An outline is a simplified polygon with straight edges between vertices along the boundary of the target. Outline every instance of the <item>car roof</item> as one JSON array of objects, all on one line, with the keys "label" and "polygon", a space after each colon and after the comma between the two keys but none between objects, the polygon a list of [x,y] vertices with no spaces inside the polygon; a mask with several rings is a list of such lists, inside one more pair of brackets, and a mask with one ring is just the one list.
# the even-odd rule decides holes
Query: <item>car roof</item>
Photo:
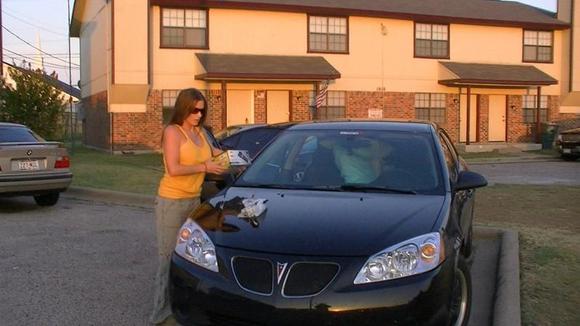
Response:
[{"label": "car roof", "polygon": [[0,127],[15,127],[26,128],[26,126],[20,124],[4,122],[0,122]]},{"label": "car roof", "polygon": [[433,127],[433,129],[437,130],[437,125],[429,121],[415,120],[390,120],[346,119],[340,119],[342,120],[311,121],[296,123],[288,129],[293,130],[319,130],[323,129],[328,130],[335,130],[339,129],[344,130],[374,130],[397,131],[408,131],[412,132],[429,133]]}]

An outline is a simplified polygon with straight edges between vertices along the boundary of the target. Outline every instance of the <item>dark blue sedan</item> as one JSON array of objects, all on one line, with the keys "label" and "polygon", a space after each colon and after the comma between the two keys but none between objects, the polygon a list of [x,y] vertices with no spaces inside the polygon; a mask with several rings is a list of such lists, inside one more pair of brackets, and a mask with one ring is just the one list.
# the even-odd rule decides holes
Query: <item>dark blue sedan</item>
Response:
[{"label": "dark blue sedan", "polygon": [[233,183],[201,205],[181,228],[172,260],[171,275],[172,307],[177,320],[185,325],[466,325],[469,318],[471,299],[471,279],[467,261],[471,254],[474,189],[487,184],[481,175],[468,171],[444,131],[432,123],[413,121],[336,121],[332,122],[310,122],[293,125],[280,133],[258,156],[252,165]]}]

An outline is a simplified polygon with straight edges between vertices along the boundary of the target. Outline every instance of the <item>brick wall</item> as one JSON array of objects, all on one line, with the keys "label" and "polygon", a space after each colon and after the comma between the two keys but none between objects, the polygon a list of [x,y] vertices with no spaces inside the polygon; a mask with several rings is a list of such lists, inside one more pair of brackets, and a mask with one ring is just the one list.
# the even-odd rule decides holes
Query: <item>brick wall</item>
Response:
[{"label": "brick wall", "polygon": [[290,114],[290,119],[293,121],[305,121],[312,120],[309,105],[309,97],[310,91],[291,91],[292,101],[291,99],[292,106]]},{"label": "brick wall", "polygon": [[479,114],[478,119],[479,123],[478,142],[483,143],[488,142],[489,138],[489,95],[478,95],[478,110]]},{"label": "brick wall", "polygon": [[107,107],[107,92],[103,91],[81,100],[84,116],[82,123],[83,125],[83,144],[93,147],[105,150],[110,150],[110,116]]},{"label": "brick wall", "polygon": [[266,110],[267,108],[267,104],[266,91],[264,90],[258,90],[254,91],[254,122],[257,123],[266,123],[267,121],[267,114]]},{"label": "brick wall", "polygon": [[130,113],[111,113],[112,117],[113,139],[113,146],[112,150],[115,152],[136,150],[141,151],[158,150],[161,145],[161,139],[163,127],[162,114],[162,102],[161,91],[157,90],[152,90],[148,96],[146,112]]},{"label": "brick wall", "polygon": [[208,109],[209,111],[205,121],[205,125],[211,128],[214,133],[215,133],[225,128],[222,117],[223,113],[223,103],[221,94],[221,90],[208,90],[206,94],[207,94]]},{"label": "brick wall", "polygon": [[446,119],[445,123],[441,123],[440,125],[448,134],[452,142],[457,143],[459,142],[459,98],[458,94],[447,94],[446,99],[446,103],[447,107],[446,112]]},{"label": "brick wall", "polygon": [[383,118],[400,119],[412,119],[415,117],[414,102],[414,93],[375,92],[354,91],[346,93],[346,115],[350,118],[360,118],[364,119],[369,117],[369,109],[381,109],[382,111]]},{"label": "brick wall", "polygon": [[[85,118],[83,140],[86,145],[110,151],[111,128],[113,128],[114,151],[133,150],[159,150],[163,127],[162,122],[162,102],[160,90],[152,90],[148,99],[146,113],[107,113],[107,93],[103,92],[82,100]],[[346,93],[346,113],[349,118],[368,118],[368,109],[381,109],[385,119],[415,119],[414,93],[374,92],[353,91]],[[535,124],[523,123],[522,97],[518,95],[507,96],[508,106],[506,111],[507,127],[507,143],[535,142]],[[457,143],[459,139],[459,95],[451,93],[446,96],[446,121],[439,125],[447,131],[452,141]],[[223,101],[220,90],[211,90],[206,93],[209,109],[206,125],[212,128],[214,133],[224,128],[223,119]],[[304,121],[312,119],[309,104],[309,91],[291,91],[291,121]],[[559,113],[557,96],[550,96],[548,101],[549,109],[549,120],[560,123],[563,130],[580,124],[579,115]],[[479,143],[487,143],[489,138],[489,95],[479,95]],[[254,94],[254,118],[256,123],[265,123],[267,119],[266,114],[266,99],[264,90],[257,90]]]}]

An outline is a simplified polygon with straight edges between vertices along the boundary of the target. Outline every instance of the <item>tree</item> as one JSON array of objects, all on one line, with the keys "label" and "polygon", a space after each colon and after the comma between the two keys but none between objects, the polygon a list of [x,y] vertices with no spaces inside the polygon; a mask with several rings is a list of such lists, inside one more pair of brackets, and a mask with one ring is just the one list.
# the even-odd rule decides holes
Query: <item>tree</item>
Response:
[{"label": "tree", "polygon": [[44,77],[44,72],[39,70],[35,71],[19,68],[8,67],[9,75],[15,83],[10,83],[5,80],[0,80],[0,121],[19,123],[27,126],[46,139],[53,140],[63,140],[65,122],[63,116],[65,106],[65,102],[61,92],[49,84]]}]

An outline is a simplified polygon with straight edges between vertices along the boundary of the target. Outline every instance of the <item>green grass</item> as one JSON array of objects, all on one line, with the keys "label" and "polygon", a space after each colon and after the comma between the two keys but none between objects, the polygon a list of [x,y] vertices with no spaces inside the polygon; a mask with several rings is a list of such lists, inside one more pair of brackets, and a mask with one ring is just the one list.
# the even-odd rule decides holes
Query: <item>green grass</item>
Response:
[{"label": "green grass", "polygon": [[580,194],[580,187],[499,185],[480,189],[477,194],[476,207],[476,221],[480,224],[517,230],[520,235],[520,269],[522,313],[522,325],[580,325],[580,316],[577,312],[577,308],[580,304],[580,235],[580,207],[576,204]]},{"label": "green grass", "polygon": [[75,147],[71,160],[71,168],[74,176],[72,186],[88,187],[145,194],[156,194],[158,183],[163,174],[163,168],[162,159],[160,154],[145,154],[133,155],[129,154],[119,155],[112,155],[102,152],[81,147]]}]

